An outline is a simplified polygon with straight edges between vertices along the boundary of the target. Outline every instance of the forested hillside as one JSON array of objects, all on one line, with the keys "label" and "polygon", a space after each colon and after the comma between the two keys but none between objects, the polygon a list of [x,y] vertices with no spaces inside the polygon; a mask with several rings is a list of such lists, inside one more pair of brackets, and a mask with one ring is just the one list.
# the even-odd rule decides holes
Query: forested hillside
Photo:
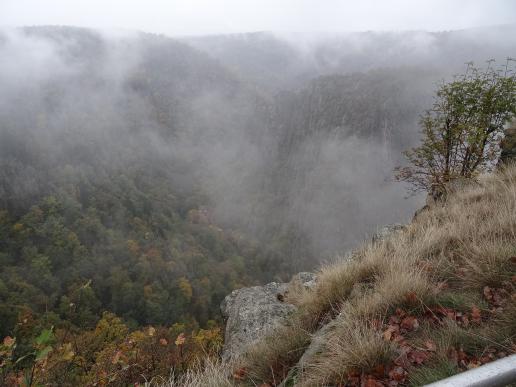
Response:
[{"label": "forested hillside", "polygon": [[[174,366],[185,367],[192,359],[185,354],[216,350],[220,343],[218,306],[223,297],[235,288],[286,278],[356,244],[383,224],[406,218],[413,212],[418,198],[403,199],[403,187],[394,185],[390,177],[402,150],[418,139],[417,123],[422,107],[427,106],[436,81],[456,71],[454,65],[472,58],[456,53],[451,68],[444,69],[444,62],[426,64],[422,55],[407,48],[407,61],[385,68],[386,60],[362,69],[363,53],[344,50],[346,40],[328,40],[305,48],[304,54],[290,41],[264,35],[186,39],[178,40],[142,33],[109,33],[69,27],[34,27],[0,30],[0,290],[0,334],[8,339],[0,350],[1,356],[14,352],[10,371],[34,367],[42,382],[63,376],[59,383],[78,383],[102,378],[135,382],[143,374],[151,378]],[[432,48],[446,54],[456,43],[484,58],[506,51],[506,44],[478,47],[476,42],[444,35],[445,46]],[[402,46],[406,35],[363,36],[378,45]],[[141,371],[128,367],[119,375],[117,366],[146,362],[133,353],[143,353],[152,358]],[[168,359],[155,348],[174,356]],[[183,352],[184,341],[191,347]]]}]

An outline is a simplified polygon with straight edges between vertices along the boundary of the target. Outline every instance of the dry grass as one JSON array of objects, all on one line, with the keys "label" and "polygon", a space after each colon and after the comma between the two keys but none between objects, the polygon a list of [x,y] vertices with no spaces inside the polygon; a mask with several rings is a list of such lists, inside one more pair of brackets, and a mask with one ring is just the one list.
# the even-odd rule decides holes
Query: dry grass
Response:
[{"label": "dry grass", "polygon": [[[286,355],[292,365],[301,354],[293,350],[306,340],[305,332],[315,332],[331,320],[335,329],[328,330],[319,341],[325,343],[305,364],[297,377],[298,385],[318,385],[337,383],[351,370],[365,370],[392,358],[392,349],[368,324],[373,319],[382,319],[398,307],[409,309],[414,313],[423,306],[442,303],[464,309],[474,304],[480,305],[483,286],[499,287],[511,280],[515,274],[514,257],[516,253],[516,166],[511,166],[498,173],[481,177],[478,182],[452,195],[444,206],[437,206],[421,214],[405,230],[380,243],[366,245],[350,257],[319,270],[317,287],[312,291],[299,288],[290,297],[299,307],[299,325],[279,331],[252,352],[253,360],[249,371],[262,380],[271,381],[264,372]],[[488,341],[500,343],[516,334],[516,307],[510,307],[500,318],[481,332],[467,331],[452,325],[445,327],[434,335],[443,354],[451,345],[457,344],[478,349]],[[432,378],[452,372],[447,362],[437,362],[435,367],[425,367],[416,379]],[[296,342],[296,334],[304,339]]]},{"label": "dry grass", "polygon": [[388,364],[396,355],[394,348],[391,344],[383,340],[380,333],[372,328],[370,323],[359,321],[350,321],[344,320],[327,337],[326,344],[322,353],[314,357],[304,368],[298,384],[300,386],[318,386],[345,383],[348,373],[354,371],[368,371],[381,364]]},{"label": "dry grass", "polygon": [[302,311],[301,316],[302,322],[307,330],[312,331],[316,330],[320,324],[326,322],[337,314],[340,310],[340,306],[359,285],[366,286],[374,281],[379,268],[374,265],[369,265],[365,263],[359,262],[356,257],[336,263],[332,265],[323,267],[318,274],[318,283],[314,291],[304,289],[300,289],[298,295],[290,295],[289,299],[299,306]]},{"label": "dry grass", "polygon": [[231,371],[233,366],[227,363],[207,358],[198,364],[197,366],[190,369],[185,373],[178,376],[172,376],[168,381],[154,380],[145,384],[146,387],[150,387],[154,386],[159,387],[233,387],[232,376]]},{"label": "dry grass", "polygon": [[255,382],[258,385],[265,381],[270,382],[275,385],[283,380],[287,375],[290,368],[294,366],[299,359],[310,342],[310,337],[307,331],[302,328],[297,322],[293,325],[277,329],[274,335],[268,337],[260,343],[253,347],[246,355],[241,366],[248,371],[248,379]]}]

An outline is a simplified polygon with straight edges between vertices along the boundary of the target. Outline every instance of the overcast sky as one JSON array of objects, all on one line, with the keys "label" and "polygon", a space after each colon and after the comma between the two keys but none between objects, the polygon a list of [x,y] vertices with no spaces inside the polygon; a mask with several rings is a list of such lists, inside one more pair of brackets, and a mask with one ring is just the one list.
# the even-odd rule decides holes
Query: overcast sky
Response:
[{"label": "overcast sky", "polygon": [[182,35],[263,31],[352,31],[375,30],[446,30],[497,24],[516,23],[516,0],[322,0],[0,0],[0,26],[43,25],[70,25],[110,29],[115,28],[146,31],[171,35]]}]

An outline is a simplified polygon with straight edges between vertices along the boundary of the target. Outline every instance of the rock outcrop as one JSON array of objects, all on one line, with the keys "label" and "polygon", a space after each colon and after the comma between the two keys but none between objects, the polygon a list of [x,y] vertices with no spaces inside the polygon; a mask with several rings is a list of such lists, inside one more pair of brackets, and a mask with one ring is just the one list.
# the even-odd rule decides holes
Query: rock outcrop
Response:
[{"label": "rock outcrop", "polygon": [[[279,283],[273,282],[265,285],[245,288],[235,290],[225,298],[221,304],[221,313],[226,323],[225,334],[225,340],[222,357],[226,360],[240,356],[255,342],[263,338],[273,329],[279,326],[297,309],[295,305],[289,303],[287,295],[289,288],[302,286],[306,289],[313,289],[316,285],[317,275],[307,272],[302,272],[293,276],[289,283]],[[390,224],[379,229],[372,239],[373,243],[378,243],[392,235],[406,229],[403,224]],[[308,358],[318,348],[319,340],[313,340],[313,343],[304,358]],[[300,361],[301,368],[304,361]]]},{"label": "rock outcrop", "polygon": [[386,239],[392,235],[402,231],[404,230],[406,226],[401,224],[395,223],[396,224],[391,224],[384,226],[381,228],[373,235],[372,240],[373,243],[377,243],[382,241]]},{"label": "rock outcrop", "polygon": [[[222,357],[226,360],[240,356],[255,342],[263,338],[273,329],[279,326],[296,310],[296,306],[289,303],[287,295],[289,288],[302,286],[306,289],[313,289],[316,285],[317,278],[315,274],[307,272],[302,272],[293,276],[289,283],[279,283],[273,282],[265,285],[245,288],[235,290],[225,298],[221,304],[221,313],[226,323],[225,334],[225,340]],[[373,243],[378,243],[387,238],[391,235],[402,231],[406,226],[399,224],[392,224],[383,227],[372,237]],[[314,340],[313,348],[317,348],[317,340]]]},{"label": "rock outcrop", "polygon": [[501,143],[501,152],[498,164],[501,165],[506,165],[509,161],[516,162],[516,123],[513,123],[513,126],[505,130],[505,136]]},{"label": "rock outcrop", "polygon": [[265,337],[270,330],[282,324],[288,316],[296,310],[295,306],[287,302],[286,294],[291,284],[297,284],[309,288],[315,286],[316,276],[312,273],[299,273],[293,277],[291,283],[278,283],[274,282],[261,286],[237,289],[225,298],[221,305],[221,312],[226,322],[225,341],[223,352],[223,358],[228,359],[237,357],[243,353],[256,341]]}]

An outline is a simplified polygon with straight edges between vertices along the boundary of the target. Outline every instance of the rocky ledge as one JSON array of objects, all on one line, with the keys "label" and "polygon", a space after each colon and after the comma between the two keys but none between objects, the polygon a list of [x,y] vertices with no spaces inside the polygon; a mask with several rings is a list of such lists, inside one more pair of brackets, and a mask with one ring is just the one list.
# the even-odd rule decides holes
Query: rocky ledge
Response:
[{"label": "rocky ledge", "polygon": [[[296,310],[296,306],[288,302],[286,295],[291,286],[303,286],[309,289],[315,288],[317,278],[316,273],[302,272],[293,276],[290,282],[282,283],[273,282],[265,285],[237,289],[227,296],[221,304],[221,312],[226,324],[225,333],[225,340],[222,357],[226,360],[240,356],[254,343],[265,337],[269,331],[283,324],[288,316]],[[395,233],[402,231],[405,226],[398,224],[392,224],[379,229],[372,239],[374,243],[378,243]]]},{"label": "rocky ledge", "polygon": [[286,295],[290,286],[297,282],[306,287],[311,288],[316,285],[316,274],[304,272],[295,275],[289,283],[272,282],[263,286],[259,286],[237,289],[225,298],[221,305],[221,313],[226,322],[225,335],[225,341],[222,358],[227,359],[237,357],[246,351],[250,345],[266,336],[268,331],[281,325],[290,314],[295,311],[296,307],[288,302]]}]

